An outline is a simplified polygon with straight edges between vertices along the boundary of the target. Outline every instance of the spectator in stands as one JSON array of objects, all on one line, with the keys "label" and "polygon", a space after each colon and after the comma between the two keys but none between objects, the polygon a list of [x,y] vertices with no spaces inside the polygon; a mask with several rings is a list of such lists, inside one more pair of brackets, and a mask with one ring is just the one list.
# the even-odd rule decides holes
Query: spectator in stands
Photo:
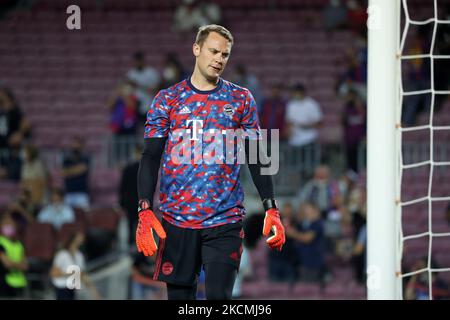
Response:
[{"label": "spectator in stands", "polygon": [[359,175],[355,172],[352,170],[348,170],[343,174],[342,174],[338,182],[339,188],[339,193],[341,194],[343,205],[347,207],[349,206],[350,198],[353,191],[357,186]]},{"label": "spectator in stands", "polygon": [[[407,283],[404,296],[406,300],[429,300],[429,271],[425,271],[418,274],[413,274]],[[448,284],[442,280],[437,272],[433,272],[431,277],[432,281],[431,287],[432,293],[432,300],[445,300],[450,299],[450,292]],[[428,257],[426,256],[419,260],[418,260],[414,266],[412,271],[417,271],[428,267]],[[439,267],[432,258],[430,268],[433,269],[438,269]]]},{"label": "spectator in stands", "polygon": [[355,40],[354,46],[346,51],[345,62],[345,70],[339,77],[336,89],[339,97],[346,99],[348,94],[351,89],[355,90],[363,101],[367,101],[367,59],[368,55],[367,46],[367,36],[366,32],[361,32]]},{"label": "spectator in stands", "polygon": [[89,172],[90,158],[84,151],[84,140],[80,137],[73,137],[71,148],[64,158],[63,162],[62,177],[64,178],[65,190],[66,194],[64,200],[66,204],[72,207],[81,208],[87,211],[90,205],[89,196]]},{"label": "spectator in stands", "polygon": [[18,182],[21,180],[21,176],[23,161],[22,157],[23,149],[20,135],[13,135],[10,139],[9,149],[3,154],[3,158],[0,154],[0,180],[4,179],[16,182]]},{"label": "spectator in stands", "polygon": [[364,102],[359,97],[356,91],[352,87],[348,93],[347,98],[342,116],[342,121],[344,136],[344,142],[346,154],[347,168],[357,173],[359,169],[358,162],[358,155],[359,147],[366,137],[366,108]]},{"label": "spectator in stands", "polygon": [[307,182],[300,192],[299,197],[300,203],[309,202],[315,205],[320,210],[323,221],[322,221],[326,246],[326,250],[334,254],[338,246],[338,242],[342,234],[342,226],[346,221],[346,217],[347,213],[340,190],[339,183],[330,177],[330,170],[328,166],[324,165],[320,165],[315,170],[313,178]]},{"label": "spectator in stands", "polygon": [[196,0],[182,0],[182,2],[177,8],[175,12],[173,30],[180,32],[189,32],[194,30],[200,27],[200,26],[209,24],[207,18],[203,14],[202,10],[198,5]]},{"label": "spectator in stands", "polygon": [[137,178],[142,149],[142,145],[137,145],[135,150],[134,159],[128,164],[123,168],[119,188],[119,202],[124,211],[127,213],[129,229],[129,244],[134,247],[135,245],[135,232],[137,224],[138,214],[138,203],[137,182]]},{"label": "spectator in stands", "polygon": [[17,144],[21,145],[25,138],[29,138],[31,134],[30,124],[22,112],[11,90],[4,87],[0,89],[0,165],[6,153],[8,152],[12,144],[17,145]]},{"label": "spectator in stands", "polygon": [[366,213],[367,209],[366,200],[366,186],[363,184],[359,184],[351,191],[347,207],[351,217],[353,228],[353,233],[356,241],[357,234],[359,233],[361,227],[366,224]]},{"label": "spectator in stands", "polygon": [[58,188],[55,188],[52,190],[51,203],[46,206],[40,211],[38,215],[37,220],[42,223],[49,223],[53,225],[55,229],[59,230],[63,224],[75,222],[75,215],[73,209],[68,205],[63,202],[64,196],[62,190]]},{"label": "spectator in stands", "polygon": [[33,221],[37,213],[38,209],[33,203],[31,199],[31,192],[29,188],[25,186],[21,186],[20,191],[16,199],[7,206],[7,212],[11,213],[16,213],[22,216],[29,222]]},{"label": "spectator in stands", "polygon": [[34,221],[35,214],[37,213],[37,207],[33,203],[31,197],[31,192],[26,186],[21,186],[20,192],[17,198],[7,206],[5,213],[10,215],[16,223],[18,236],[22,238],[25,232],[26,227],[29,223]]},{"label": "spectator in stands", "polygon": [[291,203],[288,202],[283,205],[281,212],[280,210],[283,225],[286,226],[286,241],[283,247],[282,251],[275,251],[273,250],[269,251],[269,279],[273,281],[285,281],[290,282],[298,280],[298,270],[300,263],[296,245],[298,244],[296,239],[297,233],[293,207]]},{"label": "spectator in stands", "polygon": [[355,209],[353,202],[356,201],[352,198],[356,194],[355,190],[360,186],[357,185],[359,177],[356,173],[351,170],[349,170],[343,174],[342,174],[338,182],[340,198],[336,203],[340,203],[340,208],[337,213],[340,213],[339,219],[335,222],[340,224],[338,236],[335,243],[336,255],[344,261],[348,261],[351,259],[352,255],[354,240],[351,235],[343,231],[353,228],[352,227],[353,218],[352,214],[359,208],[359,204]]},{"label": "spectator in stands", "polygon": [[289,145],[295,148],[299,154],[304,167],[310,169],[320,161],[319,157],[317,141],[319,133],[318,129],[322,122],[322,113],[319,104],[312,98],[306,95],[306,89],[303,84],[299,83],[293,86],[291,100],[287,102],[286,119],[286,125]]},{"label": "spectator in stands", "polygon": [[9,214],[4,214],[0,220],[0,297],[16,298],[23,295],[27,285],[27,281],[24,273],[28,268],[28,262],[25,254],[25,250],[22,244],[18,239],[18,235],[14,221]]},{"label": "spectator in stands", "polygon": [[161,83],[160,88],[166,88],[171,86],[183,80],[188,76],[184,70],[182,65],[177,56],[176,53],[170,53],[166,55],[165,64],[163,68],[162,75],[162,79]]},{"label": "spectator in stands", "polygon": [[[83,233],[79,232],[75,232],[64,242],[61,249],[55,255],[52,266],[50,271],[50,275],[52,283],[55,288],[56,300],[75,300],[76,296],[76,288],[80,289],[82,284],[86,286],[89,290],[93,299],[99,299],[101,298],[97,290],[89,278],[85,271],[86,268],[84,255],[80,250],[80,246],[84,243],[85,237]],[[78,274],[74,268],[79,268],[79,273]],[[76,279],[79,274],[80,278]],[[80,286],[77,288],[77,283]],[[68,287],[69,284],[73,287]]]},{"label": "spectator in stands", "polygon": [[362,5],[360,0],[348,0],[347,3],[348,12],[347,15],[347,23],[350,30],[357,34],[365,31],[367,19],[368,18],[366,10]]},{"label": "spectator in stands", "polygon": [[260,122],[261,128],[269,130],[269,138],[270,136],[270,129],[278,129],[280,136],[280,140],[284,140],[286,132],[285,127],[286,101],[282,95],[282,85],[280,82],[272,83],[271,89],[270,96],[264,99],[260,108]]},{"label": "spectator in stands", "polygon": [[180,32],[190,32],[195,30],[204,25],[213,24],[219,24],[221,20],[221,14],[220,7],[216,4],[204,1],[190,0],[183,0],[181,4],[177,8],[175,12],[174,19],[174,30]]},{"label": "spectator in stands", "polygon": [[153,274],[155,270],[155,265],[156,255],[148,257],[138,253],[134,254],[134,260],[131,273],[131,299],[136,300],[162,300],[166,299],[166,285],[162,282],[153,280]]},{"label": "spectator in stands", "polygon": [[110,98],[109,105],[111,113],[110,126],[112,132],[116,135],[133,135],[136,133],[137,123],[137,107],[138,101],[134,94],[132,85],[124,81],[123,83],[119,84],[114,93]]},{"label": "spectator in stands", "polygon": [[299,193],[299,199],[301,203],[305,202],[309,202],[317,206],[321,213],[323,218],[327,217],[329,211],[334,208],[338,208],[340,204],[340,194],[338,185],[330,176],[330,168],[326,165],[320,165],[315,170],[313,178],[306,183]]},{"label": "spectator in stands", "polygon": [[347,16],[347,7],[343,6],[340,0],[330,0],[328,6],[324,8],[323,15],[323,19],[325,28],[328,32],[341,29],[346,26]]},{"label": "spectator in stands", "polygon": [[122,159],[127,158],[130,153],[130,147],[134,141],[136,136],[138,121],[138,102],[136,96],[135,98],[133,87],[128,83],[124,82],[117,87],[114,93],[110,98],[109,102],[110,112],[110,128],[113,134],[112,139],[112,146],[113,162],[116,163]]},{"label": "spectator in stands", "polygon": [[316,206],[313,203],[303,202],[300,207],[296,218],[297,222],[294,228],[290,227],[289,235],[297,241],[297,248],[301,263],[300,276],[303,281],[311,281],[315,282],[324,280],[326,268],[325,261],[325,254],[324,231],[323,222],[320,216],[320,212]]},{"label": "spectator in stands", "polygon": [[207,25],[208,24],[217,24],[221,25],[222,23],[221,9],[220,8],[217,4],[211,1],[203,0],[199,0],[198,2],[202,12],[203,12],[204,18],[205,16],[208,21]]},{"label": "spectator in stands", "polygon": [[353,248],[353,253],[352,262],[354,269],[356,279],[360,284],[364,284],[366,280],[366,274],[365,270],[367,269],[367,259],[366,255],[367,241],[367,227],[365,223],[359,230]]},{"label": "spectator in stands", "polygon": [[342,227],[346,220],[347,213],[341,193],[339,183],[330,177],[330,170],[328,166],[324,165],[320,165],[315,170],[313,178],[306,183],[304,187],[300,190],[299,197],[300,203],[307,202],[314,204],[320,210],[322,219],[323,219],[322,224],[324,229],[325,247],[328,252],[335,253],[342,235]]},{"label": "spectator in stands", "polygon": [[140,121],[141,124],[145,123],[146,118],[146,114],[160,83],[160,76],[157,70],[150,66],[146,65],[144,52],[138,51],[133,55],[134,61],[134,67],[128,71],[126,75],[126,79],[134,86],[135,94],[139,102],[138,112]]},{"label": "spectator in stands", "polygon": [[48,189],[48,176],[47,171],[39,157],[39,152],[37,148],[33,145],[27,145],[24,150],[24,155],[25,161],[22,167],[21,180],[21,184],[31,192],[31,200],[33,204],[37,207],[42,206],[46,202],[48,195],[47,193]]},{"label": "spectator in stands", "polygon": [[366,198],[366,189],[364,185],[358,185],[351,191],[347,208],[351,218],[353,238],[353,244],[352,257],[351,261],[355,276],[357,281],[361,283],[365,282],[366,258],[366,243],[367,239],[366,220],[367,211]]},{"label": "spectator in stands", "polygon": [[258,111],[260,111],[262,99],[262,92],[258,78],[255,75],[248,71],[246,67],[242,64],[238,64],[235,69],[234,73],[231,78],[231,81],[245,88],[249,89],[252,94],[257,106]]}]

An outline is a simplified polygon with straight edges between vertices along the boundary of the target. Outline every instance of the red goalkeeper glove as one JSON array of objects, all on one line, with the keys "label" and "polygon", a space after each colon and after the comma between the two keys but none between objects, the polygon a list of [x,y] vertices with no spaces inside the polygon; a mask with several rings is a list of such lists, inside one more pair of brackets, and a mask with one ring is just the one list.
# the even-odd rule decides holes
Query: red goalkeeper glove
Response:
[{"label": "red goalkeeper glove", "polygon": [[268,236],[271,229],[274,233],[274,235],[268,238],[266,242],[271,249],[276,249],[281,252],[282,247],[285,242],[285,231],[280,219],[279,211],[275,206],[266,210],[263,229],[263,235]]},{"label": "red goalkeeper glove", "polygon": [[151,256],[156,253],[157,249],[157,245],[154,238],[153,233],[154,229],[160,239],[166,239],[166,234],[161,224],[154,214],[150,207],[150,203],[146,200],[141,200],[139,203],[139,220],[136,232],[136,243],[138,252],[142,252],[145,256]]}]

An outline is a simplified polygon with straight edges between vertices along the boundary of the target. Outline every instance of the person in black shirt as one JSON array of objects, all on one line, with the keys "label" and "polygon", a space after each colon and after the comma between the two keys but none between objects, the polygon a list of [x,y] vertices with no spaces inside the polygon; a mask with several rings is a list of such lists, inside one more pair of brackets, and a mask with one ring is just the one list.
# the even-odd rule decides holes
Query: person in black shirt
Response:
[{"label": "person in black shirt", "polygon": [[64,157],[62,175],[64,179],[65,187],[65,203],[75,208],[81,208],[85,210],[89,210],[89,166],[90,160],[88,155],[84,154],[84,140],[80,137],[74,137],[72,143],[71,148],[67,155]]},{"label": "person in black shirt", "polygon": [[[17,146],[21,146],[24,139],[30,137],[31,133],[29,122],[26,119],[17,103],[13,94],[8,88],[0,88],[0,167],[9,167],[10,158],[10,153],[14,151]],[[14,174],[13,180],[17,180],[17,178]]]}]

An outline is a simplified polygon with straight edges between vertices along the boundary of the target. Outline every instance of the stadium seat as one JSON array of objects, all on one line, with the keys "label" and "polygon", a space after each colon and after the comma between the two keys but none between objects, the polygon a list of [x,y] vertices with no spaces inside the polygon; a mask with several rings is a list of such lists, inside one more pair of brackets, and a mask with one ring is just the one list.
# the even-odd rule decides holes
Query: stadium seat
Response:
[{"label": "stadium seat", "polygon": [[108,208],[98,208],[91,210],[86,214],[88,223],[86,242],[86,253],[88,260],[97,258],[113,250],[117,239],[117,229],[120,217],[122,213],[114,208]]},{"label": "stadium seat", "polygon": [[78,232],[80,232],[84,234],[86,231],[86,226],[83,222],[79,222],[77,221],[73,223],[67,223],[62,225],[57,234],[57,241],[58,245],[62,245],[64,243],[68,240],[70,236]]},{"label": "stadium seat", "polygon": [[117,228],[122,212],[114,208],[99,208],[90,210],[87,214],[87,217],[89,228],[96,228],[108,231],[115,232]]},{"label": "stadium seat", "polygon": [[34,222],[27,225],[25,232],[24,241],[24,245],[27,257],[36,259],[40,260],[44,262],[48,262],[52,260],[56,247],[56,236],[55,231],[52,225],[47,223],[42,223]]}]

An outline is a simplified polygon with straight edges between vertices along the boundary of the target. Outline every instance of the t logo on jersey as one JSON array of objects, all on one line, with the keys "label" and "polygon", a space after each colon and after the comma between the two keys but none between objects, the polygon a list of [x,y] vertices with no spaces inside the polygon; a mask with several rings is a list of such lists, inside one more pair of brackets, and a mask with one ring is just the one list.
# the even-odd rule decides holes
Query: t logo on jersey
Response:
[{"label": "t logo on jersey", "polygon": [[[199,126],[198,133],[202,134],[204,130],[200,129],[203,127],[203,120],[199,120],[195,119],[193,120],[187,120],[187,127],[192,122],[193,131],[191,141],[194,140],[196,141],[200,139],[197,138],[197,124],[199,124]],[[192,132],[190,131],[192,130],[188,129],[185,131],[189,134]]]}]

